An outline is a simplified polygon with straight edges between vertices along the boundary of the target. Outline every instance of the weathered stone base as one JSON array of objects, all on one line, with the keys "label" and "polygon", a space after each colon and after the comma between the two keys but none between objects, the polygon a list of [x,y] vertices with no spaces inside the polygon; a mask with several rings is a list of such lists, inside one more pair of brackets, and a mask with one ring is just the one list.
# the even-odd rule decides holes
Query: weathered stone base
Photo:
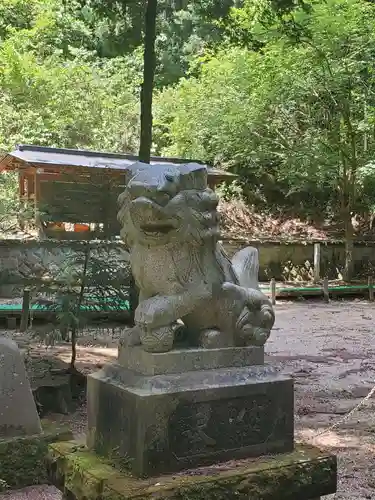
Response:
[{"label": "weathered stone base", "polygon": [[44,484],[47,482],[46,459],[49,444],[59,441],[72,440],[72,434],[70,430],[55,425],[47,420],[42,420],[42,426],[43,432],[37,435],[7,438],[0,439],[0,491],[6,489],[16,489],[39,484]]},{"label": "weathered stone base", "polygon": [[49,448],[48,463],[51,482],[64,492],[66,500],[159,500],[163,499],[174,500],[310,500],[336,492],[337,472],[336,458],[310,446],[300,445],[291,453],[254,459],[245,459],[187,471],[183,473],[146,479],[138,479],[131,476],[128,472],[115,469],[110,462],[90,452],[78,442],[53,443]]},{"label": "weathered stone base", "polygon": [[88,377],[88,447],[101,456],[128,463],[135,476],[150,476],[173,472],[227,460],[292,451],[294,443],[293,390],[293,381],[269,366],[260,366],[214,369],[168,375],[148,376],[138,374],[115,365],[109,365],[102,370]]},{"label": "weathered stone base", "polygon": [[129,347],[129,346],[120,341],[118,364],[124,368],[145,375],[166,375],[212,369],[231,368],[236,367],[238,368],[264,364],[264,347],[235,347],[215,349],[192,348],[186,349],[177,349],[164,353],[153,353],[147,352],[140,346]]}]

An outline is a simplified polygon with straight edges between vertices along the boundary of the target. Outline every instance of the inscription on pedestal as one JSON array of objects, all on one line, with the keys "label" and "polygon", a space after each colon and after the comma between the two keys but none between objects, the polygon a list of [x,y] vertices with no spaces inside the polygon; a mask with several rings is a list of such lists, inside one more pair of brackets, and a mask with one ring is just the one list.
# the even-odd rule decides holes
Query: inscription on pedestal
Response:
[{"label": "inscription on pedestal", "polygon": [[272,442],[285,438],[286,412],[282,405],[267,395],[252,395],[254,396],[231,399],[226,399],[208,402],[196,403],[184,403],[180,404],[170,419],[169,428],[169,443],[171,451],[178,457],[182,458],[194,455],[220,451],[226,451],[249,447],[268,442]]}]

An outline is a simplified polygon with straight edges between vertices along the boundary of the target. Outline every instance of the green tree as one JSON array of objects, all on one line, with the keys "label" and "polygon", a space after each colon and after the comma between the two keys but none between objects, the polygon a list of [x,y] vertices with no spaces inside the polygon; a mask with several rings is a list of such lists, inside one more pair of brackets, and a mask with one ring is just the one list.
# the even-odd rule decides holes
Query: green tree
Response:
[{"label": "green tree", "polygon": [[374,32],[375,11],[373,4],[357,0],[329,0],[315,6],[312,12],[301,9],[294,14],[294,19],[300,28],[298,40],[292,39],[283,31],[276,37],[274,32],[265,40],[263,50],[258,52],[235,48],[226,49],[203,65],[200,77],[182,81],[176,88],[167,90],[158,96],[156,118],[157,130],[156,139],[165,152],[212,160],[241,174],[245,190],[254,202],[253,192],[264,198],[267,194],[267,185],[277,185],[280,203],[310,202],[315,193],[326,193],[326,209],[320,205],[319,210],[340,219],[345,229],[346,247],[345,278],[350,279],[352,264],[353,229],[352,218],[360,203],[363,183],[360,174],[373,158],[375,148],[373,124],[375,95],[374,64],[375,39]]},{"label": "green tree", "polygon": [[[191,62],[196,55],[202,55],[206,49],[220,43],[225,29],[225,22],[228,18],[232,6],[236,4],[236,0],[159,0],[156,21],[156,28],[157,34],[155,42],[157,61],[155,82],[157,86],[163,86],[178,81],[189,69]],[[110,57],[127,55],[143,46],[144,38],[144,18],[147,4],[146,0],[137,1],[133,0],[79,0],[71,10],[90,27],[96,41],[96,52],[101,57]]]},{"label": "green tree", "polygon": [[[150,150],[151,136],[153,74],[156,69],[156,85],[163,85],[179,78],[188,69],[189,57],[215,38],[209,32],[216,32],[215,20],[229,12],[232,0],[182,1],[160,0],[155,21],[156,32],[152,36],[152,44],[145,44],[156,48],[146,53],[146,64],[142,64],[146,1],[116,0],[105,2],[98,0],[74,0],[68,3],[61,0],[7,0],[1,4],[0,38],[2,42],[0,49],[0,147],[6,150],[13,148],[15,143],[28,142],[55,146],[76,147],[135,152],[139,151],[140,119],[144,121],[142,143]],[[138,100],[143,68],[146,74],[142,88],[142,111],[140,117]],[[145,157],[142,145],[141,156]]]},{"label": "green tree", "polygon": [[136,89],[139,80],[137,75],[130,75],[126,61],[119,59],[109,61],[105,64],[99,62],[87,61],[83,56],[67,61],[55,55],[42,61],[32,52],[18,52],[13,43],[6,41],[0,49],[0,87],[2,91],[0,95],[0,149],[9,151],[18,143],[32,143],[60,147],[92,148],[119,151],[136,151],[138,143],[138,110]]},{"label": "green tree", "polygon": [[253,50],[259,50],[272,38],[278,39],[282,34],[287,34],[290,39],[298,39],[303,29],[298,20],[298,15],[301,11],[307,14],[311,14],[315,5],[321,3],[321,0],[244,0],[236,3],[230,10],[228,15],[223,25],[225,43],[237,47],[246,47]]},{"label": "green tree", "polygon": [[0,149],[5,150],[12,149],[16,143],[26,142],[52,146],[103,149],[118,151],[136,152],[139,144],[139,127],[138,92],[142,78],[140,54],[136,52],[121,56],[103,59],[98,56],[98,35],[88,12],[82,11],[77,1],[65,3],[60,0],[5,0],[0,7],[1,16],[0,25]]}]

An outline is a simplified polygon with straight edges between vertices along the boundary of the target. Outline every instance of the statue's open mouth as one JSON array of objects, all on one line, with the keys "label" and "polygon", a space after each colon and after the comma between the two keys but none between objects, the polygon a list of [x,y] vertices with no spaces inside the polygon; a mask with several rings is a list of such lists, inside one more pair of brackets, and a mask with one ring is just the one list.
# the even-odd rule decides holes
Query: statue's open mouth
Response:
[{"label": "statue's open mouth", "polygon": [[169,221],[164,222],[150,223],[141,226],[142,231],[146,234],[149,235],[167,234],[171,231],[175,229],[175,225]]}]

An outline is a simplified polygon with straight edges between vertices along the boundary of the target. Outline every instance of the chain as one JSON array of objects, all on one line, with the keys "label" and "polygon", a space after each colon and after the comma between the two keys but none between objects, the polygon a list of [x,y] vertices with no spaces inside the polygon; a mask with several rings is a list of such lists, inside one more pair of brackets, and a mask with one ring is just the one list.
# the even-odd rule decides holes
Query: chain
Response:
[{"label": "chain", "polygon": [[372,397],[375,392],[375,385],[374,385],[367,395],[361,400],[357,406],[356,406],[346,414],[340,419],[326,429],[320,432],[309,439],[307,441],[311,441],[317,437],[319,437],[326,434],[331,431],[335,429],[348,420],[355,413]]}]

